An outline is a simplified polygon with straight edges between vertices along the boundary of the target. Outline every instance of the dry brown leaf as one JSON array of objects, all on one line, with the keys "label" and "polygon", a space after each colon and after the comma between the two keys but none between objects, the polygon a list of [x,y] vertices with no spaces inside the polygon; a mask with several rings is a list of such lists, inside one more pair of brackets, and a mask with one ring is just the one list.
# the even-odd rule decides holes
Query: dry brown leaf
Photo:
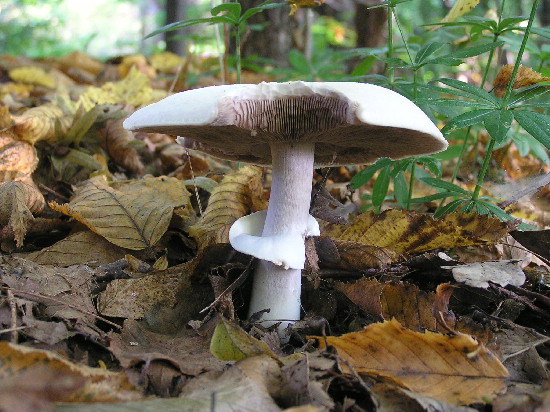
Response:
[{"label": "dry brown leaf", "polygon": [[[543,82],[550,82],[550,77],[543,77],[541,73],[534,71],[532,68],[520,65],[512,88],[515,89],[534,85]],[[496,96],[500,98],[504,96],[509,83],[510,83],[514,65],[503,65],[499,71],[493,83],[495,97]]]},{"label": "dry brown leaf", "polygon": [[104,133],[102,133],[100,143],[101,145],[113,159],[116,163],[128,170],[138,175],[143,175],[144,170],[144,166],[136,149],[129,144],[135,140],[134,135],[131,131],[124,129],[122,124],[124,119],[120,119],[111,119],[107,120]]},{"label": "dry brown leaf", "polygon": [[382,323],[372,324],[362,331],[346,334],[340,337],[316,337],[322,349],[329,345],[334,347],[343,361],[339,364],[344,371],[349,372],[349,366],[359,373],[385,377],[415,392],[456,405],[464,405],[480,402],[502,390],[509,375],[506,369],[498,359],[482,345],[469,336],[461,334],[448,336],[432,332],[420,333],[411,331],[403,327],[396,319]]},{"label": "dry brown leaf", "polygon": [[23,178],[27,178],[33,173],[37,166],[39,160],[35,148],[29,143],[17,140],[12,136],[8,134],[0,135],[0,183],[10,181],[19,180]]},{"label": "dry brown leaf", "polygon": [[430,215],[401,210],[387,210],[379,214],[372,212],[362,213],[351,226],[328,224],[321,230],[322,234],[330,237],[334,240],[351,241],[373,246],[388,248],[403,253],[417,253],[440,248],[450,248],[461,246],[496,243],[508,233],[507,224],[495,218],[491,218],[484,215],[457,213],[446,215],[440,219],[435,219]]},{"label": "dry brown leaf", "polygon": [[415,285],[407,283],[381,283],[375,279],[361,279],[353,283],[337,283],[334,288],[340,291],[368,315],[376,319],[385,320],[396,319],[404,326],[414,331],[433,330],[445,330],[438,324],[433,312],[435,301],[435,294],[422,291]]},{"label": "dry brown leaf", "polygon": [[61,134],[67,131],[71,124],[73,119],[64,112],[60,107],[53,103],[46,103],[46,104],[26,110],[24,113],[18,116],[12,116],[14,124],[12,130],[19,139],[33,144],[40,140],[53,141]]},{"label": "dry brown leaf", "polygon": [[62,358],[53,352],[33,349],[0,341],[0,380],[19,378],[27,370],[39,367],[43,374],[57,376],[61,379],[67,379],[75,385],[70,385],[63,391],[59,391],[55,400],[67,402],[107,402],[137,400],[142,397],[140,393],[134,389],[122,372],[114,373],[101,368],[94,368],[78,365]]},{"label": "dry brown leaf", "polygon": [[261,198],[263,190],[261,180],[262,177],[261,168],[247,165],[232,173],[226,175],[220,183],[212,192],[208,205],[199,221],[189,229],[189,234],[196,239],[200,249],[216,243],[228,243],[228,237],[229,229],[233,222],[239,218],[248,214],[253,211],[254,198]]},{"label": "dry brown leaf", "polygon": [[182,275],[183,274],[171,271],[160,271],[140,278],[130,279],[116,279],[109,283],[105,291],[101,292],[98,298],[97,305],[99,313],[105,316],[133,319],[141,319],[147,311],[151,310],[160,305],[167,308],[173,308],[178,302],[178,293],[181,285]]},{"label": "dry brown leaf", "polygon": [[118,246],[134,250],[149,248],[155,245],[167,229],[173,214],[174,208],[179,208],[187,211],[189,216],[192,212],[192,208],[189,198],[190,194],[179,179],[163,177],[155,178],[148,176],[140,180],[108,184],[105,176],[98,176],[88,181],[76,191],[74,198],[68,203],[60,205],[55,202],[49,202],[51,208],[74,218],[87,226],[93,231]]},{"label": "dry brown leaf", "polygon": [[81,231],[73,234],[48,247],[42,249],[26,256],[27,259],[39,264],[66,267],[73,265],[86,264],[93,267],[106,264],[123,258],[127,252],[127,250],[114,245],[95,233],[87,231]]},{"label": "dry brown leaf", "polygon": [[57,60],[57,63],[61,65],[64,70],[71,74],[72,68],[76,68],[87,72],[95,76],[99,75],[104,68],[104,64],[100,61],[91,57],[83,52],[78,51],[74,51]]},{"label": "dry brown leaf", "polygon": [[345,270],[364,270],[370,268],[380,268],[388,265],[398,260],[402,255],[389,248],[384,248],[351,241],[345,241],[337,239],[333,241],[338,253],[338,260],[328,261],[324,261],[322,255],[318,251],[319,257],[324,266],[332,267]]},{"label": "dry brown leaf", "polygon": [[12,229],[14,233],[17,246],[21,248],[27,229],[28,223],[34,219],[33,213],[39,213],[43,210],[45,203],[43,196],[35,185],[21,182],[7,182],[0,185],[0,225],[6,225]]}]

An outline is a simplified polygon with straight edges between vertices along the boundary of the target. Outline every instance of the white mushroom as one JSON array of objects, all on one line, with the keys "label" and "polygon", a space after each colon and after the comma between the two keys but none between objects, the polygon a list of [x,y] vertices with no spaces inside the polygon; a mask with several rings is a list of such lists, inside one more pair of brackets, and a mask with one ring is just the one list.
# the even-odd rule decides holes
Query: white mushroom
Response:
[{"label": "white mushroom", "polygon": [[398,158],[438,152],[446,148],[447,144],[439,130],[419,108],[406,98],[390,90],[378,86],[359,83],[320,83],[288,82],[219,86],[215,86],[178,93],[137,111],[125,121],[124,126],[130,130],[167,133],[184,137],[184,145],[222,158],[263,165],[272,165],[272,185],[268,210],[239,219],[230,230],[230,242],[236,250],[260,258],[255,274],[249,315],[269,307],[270,312],[263,317],[269,324],[282,320],[280,331],[281,335],[288,324],[300,319],[300,300],[301,274],[305,260],[304,237],[319,234],[318,225],[309,213],[314,166],[358,164],[369,163],[381,157]]}]

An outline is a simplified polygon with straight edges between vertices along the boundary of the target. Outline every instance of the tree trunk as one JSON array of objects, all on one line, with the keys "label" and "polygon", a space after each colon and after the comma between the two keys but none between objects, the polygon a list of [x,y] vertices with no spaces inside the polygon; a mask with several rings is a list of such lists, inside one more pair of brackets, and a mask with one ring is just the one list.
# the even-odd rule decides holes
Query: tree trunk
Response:
[{"label": "tree trunk", "polygon": [[366,0],[365,2],[356,2],[356,10],[354,20],[355,27],[357,34],[357,47],[364,47],[373,48],[382,46],[386,42],[385,29],[387,22],[388,13],[386,8],[377,8],[369,10],[368,8],[383,3],[379,0]]},{"label": "tree trunk", "polygon": [[540,9],[540,15],[539,13],[541,25],[542,26],[544,27],[550,25],[550,0],[542,0],[542,5]]},{"label": "tree trunk", "polygon": [[[180,21],[188,18],[188,8],[196,4],[198,0],[166,0],[166,6],[165,25]],[[185,55],[188,44],[188,42],[184,35],[192,34],[192,28],[186,28],[181,30],[165,32],[164,34],[166,43],[166,50],[181,55]]]},{"label": "tree trunk", "polygon": [[[242,56],[245,57],[255,56],[272,59],[279,66],[286,66],[288,62],[288,54],[291,49],[296,47],[296,42],[294,36],[298,29],[299,23],[296,17],[302,13],[298,12],[295,16],[289,16],[289,11],[288,7],[281,7],[270,10],[267,10],[257,14],[248,20],[246,31],[242,34]],[[243,12],[252,7],[257,6],[259,2],[254,0],[240,0]],[[249,30],[250,25],[259,25],[264,28],[260,30]]]}]

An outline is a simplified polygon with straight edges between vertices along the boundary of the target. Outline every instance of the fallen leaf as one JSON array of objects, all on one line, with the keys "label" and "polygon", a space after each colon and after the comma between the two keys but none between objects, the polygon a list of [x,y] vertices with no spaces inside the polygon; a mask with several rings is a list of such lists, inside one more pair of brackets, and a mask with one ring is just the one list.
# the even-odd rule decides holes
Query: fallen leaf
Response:
[{"label": "fallen leaf", "polygon": [[45,203],[43,196],[34,184],[28,184],[18,181],[13,182],[7,182],[0,185],[0,225],[6,225],[12,229],[14,233],[17,246],[21,248],[26,233],[29,222],[34,219],[33,213],[39,213],[43,210]]},{"label": "fallen leaf", "polygon": [[[512,89],[516,89],[534,85],[543,82],[550,82],[550,77],[543,77],[541,73],[534,71],[532,68],[520,65],[513,84]],[[514,67],[514,65],[503,65],[500,69],[493,83],[494,93],[499,98],[504,96],[509,83],[510,83]]]},{"label": "fallen leaf", "polygon": [[211,353],[218,358],[222,360],[240,360],[250,356],[267,355],[274,359],[278,359],[265,342],[256,339],[247,333],[234,323],[219,316],[219,321],[212,337],[210,347]]},{"label": "fallen leaf", "polygon": [[178,295],[181,284],[182,274],[172,270],[166,270],[152,273],[143,277],[132,279],[116,279],[108,284],[106,290],[100,293],[98,297],[97,305],[99,313],[105,316],[132,319],[139,319],[143,318],[146,312],[151,310],[160,305],[170,308],[174,307],[178,302]]},{"label": "fallen leaf", "polygon": [[[9,379],[18,379],[28,371],[38,367],[39,371],[47,376],[58,376],[58,384],[67,379],[67,388],[63,389],[62,384],[58,391],[55,401],[74,402],[107,402],[136,400],[142,397],[130,384],[124,374],[119,372],[111,372],[104,369],[78,365],[64,359],[53,352],[28,348],[20,345],[16,345],[0,341],[0,382]],[[51,388],[57,388],[54,383]]]},{"label": "fallen leaf", "polygon": [[39,67],[33,66],[23,66],[25,67],[20,67],[10,70],[8,73],[11,79],[17,82],[26,83],[51,88],[55,88],[55,82],[54,78],[50,75],[43,69]]},{"label": "fallen leaf", "polygon": [[143,179],[126,182],[108,184],[104,176],[99,176],[85,182],[76,192],[70,203],[60,205],[55,202],[49,202],[51,208],[74,218],[87,226],[93,231],[118,246],[134,250],[149,248],[155,245],[167,230],[175,207],[185,209],[188,215],[192,213],[192,209],[188,192],[182,182],[175,178],[160,177],[156,178],[147,176]]},{"label": "fallen leaf", "polygon": [[364,213],[358,216],[351,226],[328,224],[322,228],[321,233],[330,237],[334,240],[349,241],[390,249],[402,253],[417,253],[440,248],[451,248],[460,246],[496,243],[509,232],[507,224],[495,218],[491,218],[485,215],[455,213],[446,215],[440,219],[435,219],[429,214],[417,214],[409,211],[389,209],[379,214],[372,212]]},{"label": "fallen leaf", "polygon": [[113,245],[102,237],[92,232],[86,231],[82,231],[70,235],[49,247],[46,247],[36,252],[26,255],[26,259],[42,265],[48,265],[64,267],[83,264],[93,267],[107,264],[123,258],[127,252],[127,250]]},{"label": "fallen leaf", "polygon": [[40,106],[28,109],[23,114],[16,116],[12,116],[14,123],[12,129],[16,136],[23,141],[33,144],[40,140],[54,141],[62,134],[67,131],[72,122],[72,117],[63,111],[60,107],[53,103],[47,103]]},{"label": "fallen leaf", "polygon": [[[403,255],[387,247],[382,247],[364,244],[359,242],[340,240],[339,239],[333,240],[326,236],[315,239],[318,254],[320,261],[324,266],[346,270],[364,270],[370,268],[381,268],[399,260]],[[328,255],[323,253],[327,251],[323,247],[323,242],[331,242],[337,253]]]},{"label": "fallen leaf", "polygon": [[166,51],[151,55],[149,59],[152,67],[156,70],[166,74],[173,74],[187,62],[183,57],[171,52]]},{"label": "fallen leaf", "polygon": [[476,412],[477,409],[461,406],[451,405],[445,402],[416,393],[390,383],[379,383],[374,385],[370,388],[374,395],[378,410],[383,411],[415,411],[459,412]]},{"label": "fallen leaf", "polygon": [[107,104],[129,104],[135,107],[151,103],[153,98],[153,91],[150,85],[150,79],[132,65],[129,73],[124,79],[117,82],[106,82],[102,87],[89,86],[79,98],[78,105],[82,105],[87,111],[98,105]]},{"label": "fallen leaf", "polygon": [[136,141],[132,132],[123,128],[122,124],[124,119],[111,119],[107,120],[105,128],[100,140],[101,145],[113,159],[118,164],[137,175],[143,175],[144,170],[144,166],[136,149],[130,144]]},{"label": "fallen leaf", "polygon": [[469,336],[461,334],[448,336],[432,332],[419,333],[408,330],[402,326],[395,320],[369,325],[363,331],[346,334],[339,337],[315,337],[323,350],[327,345],[334,347],[343,361],[340,365],[345,372],[349,372],[349,366],[359,373],[385,377],[410,390],[455,405],[465,405],[478,402],[484,402],[485,397],[493,395],[503,389],[508,373],[506,369],[495,356],[482,345]]},{"label": "fallen leaf", "polygon": [[194,330],[182,328],[177,333],[168,335],[153,332],[145,327],[143,323],[133,320],[126,320],[121,333],[110,333],[109,349],[118,360],[124,368],[139,367],[145,367],[153,361],[165,361],[177,367],[181,374],[192,376],[197,376],[210,371],[223,371],[226,367],[226,362],[218,359],[211,354],[209,348],[209,342],[206,337],[198,335]]},{"label": "fallen leaf", "polygon": [[208,205],[200,219],[197,223],[189,228],[189,234],[196,239],[200,249],[216,243],[228,243],[228,235],[230,227],[237,219],[250,213],[253,210],[254,198],[260,198],[262,194],[263,190],[261,183],[261,168],[247,165],[232,173],[226,175],[222,180],[217,187],[214,188],[209,199]]},{"label": "fallen leaf", "polygon": [[481,0],[457,0],[451,9],[447,14],[440,22],[452,22],[463,15],[469,12],[479,4]]},{"label": "fallen leaf", "polygon": [[536,231],[513,231],[509,234],[522,245],[526,248],[535,253],[550,261],[550,229],[546,230]]},{"label": "fallen leaf", "polygon": [[7,134],[2,134],[0,137],[0,182],[28,179],[35,170],[38,164],[38,157],[35,149],[31,144],[22,141],[16,140],[14,136]]},{"label": "fallen leaf", "polygon": [[281,378],[280,367],[274,359],[265,355],[246,358],[238,362],[219,377],[204,375],[185,386],[180,397],[186,401],[191,400],[200,401],[202,405],[194,410],[211,410],[213,404],[216,411],[252,411],[275,412],[281,411],[280,407],[274,402],[272,396],[278,392]]},{"label": "fallen leaf", "polygon": [[454,279],[458,282],[471,286],[485,289],[489,287],[489,282],[495,283],[503,287],[509,284],[515,286],[522,286],[526,278],[524,273],[517,265],[517,261],[505,260],[494,262],[477,262],[469,264],[457,266],[441,266],[445,269],[451,269]]}]

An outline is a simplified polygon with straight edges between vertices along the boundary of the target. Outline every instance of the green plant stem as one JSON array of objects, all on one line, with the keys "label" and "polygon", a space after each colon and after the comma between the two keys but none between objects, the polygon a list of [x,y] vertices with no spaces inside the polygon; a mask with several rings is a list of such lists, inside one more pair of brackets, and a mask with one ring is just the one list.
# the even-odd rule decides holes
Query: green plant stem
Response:
[{"label": "green plant stem", "polygon": [[[525,31],[522,43],[518,52],[513,72],[512,73],[510,81],[507,87],[506,93],[502,100],[501,109],[503,110],[506,108],[513,86],[514,81],[517,74],[531,29],[534,21],[539,0],[535,0],[533,4],[528,24]],[[477,182],[471,199],[474,203],[478,199],[480,190],[491,159],[495,143],[495,139],[491,138],[487,147],[482,168],[478,176]]]},{"label": "green plant stem", "polygon": [[415,175],[416,164],[414,161],[411,166],[411,171],[409,183],[409,190],[406,205],[406,210],[410,210],[410,204],[412,197],[413,191],[413,187]]},{"label": "green plant stem", "polygon": [[401,24],[398,16],[395,10],[394,10],[396,6],[395,5],[392,9],[395,18],[396,24],[404,45],[411,64],[413,63],[413,59],[407,42],[405,38]]},{"label": "green plant stem", "polygon": [[525,50],[526,46],[535,18],[538,5],[540,0],[534,0],[529,18],[528,24],[525,30],[523,39],[518,54],[510,80],[507,87],[505,95],[502,100],[501,109],[505,109],[513,88],[513,85],[521,63],[522,57]]},{"label": "green plant stem", "polygon": [[476,186],[472,195],[471,200],[475,202],[478,199],[481,188],[492,157],[492,153],[495,145],[495,140],[491,138],[488,144],[484,158],[482,167],[478,175],[478,180],[477,178]]},{"label": "green plant stem", "polygon": [[[388,23],[387,21],[388,29],[388,48],[387,55],[388,59],[392,59],[394,51],[393,44],[393,9],[391,6],[388,11]],[[386,69],[390,85],[393,85],[394,78],[393,67],[387,62]]]},{"label": "green plant stem", "polygon": [[239,84],[241,83],[241,45],[240,26],[236,25],[235,43],[236,53],[236,83]]}]

